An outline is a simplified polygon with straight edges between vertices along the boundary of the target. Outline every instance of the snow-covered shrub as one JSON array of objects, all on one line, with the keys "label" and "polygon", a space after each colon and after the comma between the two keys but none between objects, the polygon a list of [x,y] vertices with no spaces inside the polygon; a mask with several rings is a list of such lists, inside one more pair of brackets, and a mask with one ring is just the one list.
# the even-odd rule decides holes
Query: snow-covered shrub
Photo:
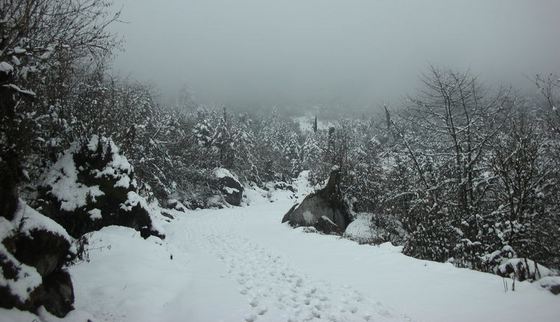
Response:
[{"label": "snow-covered shrub", "polygon": [[413,228],[408,237],[403,249],[403,253],[416,258],[445,262],[456,255],[453,251],[455,247],[461,238],[460,232],[455,229],[446,214],[444,209],[430,208],[424,204],[422,208],[418,207],[414,216],[414,220],[408,226]]},{"label": "snow-covered shrub", "polygon": [[20,200],[12,221],[0,216],[0,307],[9,309],[15,307],[21,310],[36,312],[39,307],[43,306],[51,313],[61,318],[73,309],[74,293],[71,279],[63,266],[76,255],[71,247],[72,239],[61,226],[49,218],[39,213]]},{"label": "snow-covered shrub", "polygon": [[39,190],[40,194],[42,209],[45,213],[66,228],[71,235],[77,238],[88,232],[96,230],[109,225],[116,225],[127,226],[140,231],[143,237],[154,235],[162,236],[162,232],[155,228],[151,217],[155,216],[145,199],[138,194],[137,183],[134,177],[133,168],[111,139],[94,135],[87,143],[74,143],[53,166],[47,173]]},{"label": "snow-covered shrub", "polygon": [[347,238],[355,241],[361,244],[378,244],[386,242],[390,242],[396,245],[400,245],[404,244],[407,235],[400,222],[393,216],[364,213],[356,214],[355,220],[349,224],[345,231],[343,236]]},{"label": "snow-covered shrub", "polygon": [[539,264],[534,261],[530,259],[524,258],[512,258],[506,260],[496,268],[496,274],[503,277],[509,277],[514,278],[520,281],[528,280],[531,281],[535,281],[547,276],[553,276],[554,274],[551,270],[544,266]]},{"label": "snow-covered shrub", "polygon": [[500,265],[504,263],[508,260],[517,257],[517,254],[511,246],[503,246],[502,249],[492,252],[481,257],[481,261],[483,266],[483,270],[490,272],[496,273]]}]

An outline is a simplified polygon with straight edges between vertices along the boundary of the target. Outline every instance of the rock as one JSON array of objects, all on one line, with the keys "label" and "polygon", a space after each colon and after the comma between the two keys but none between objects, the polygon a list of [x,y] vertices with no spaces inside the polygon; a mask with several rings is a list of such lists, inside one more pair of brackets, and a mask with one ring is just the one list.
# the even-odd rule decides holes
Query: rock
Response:
[{"label": "rock", "polygon": [[216,168],[214,171],[214,175],[216,179],[214,184],[221,193],[225,201],[229,204],[235,206],[240,206],[242,200],[244,188],[236,176],[234,175],[228,170],[224,168]]},{"label": "rock", "polygon": [[73,305],[74,301],[74,296],[73,285],[69,273],[63,270],[59,270],[43,278],[43,288],[41,294],[41,302],[49,312],[58,317],[64,317],[69,312],[74,309]]},{"label": "rock", "polygon": [[340,174],[339,170],[333,170],[330,175],[327,185],[322,189],[310,194],[298,205],[293,206],[286,214],[283,218],[282,222],[288,222],[292,227],[307,226],[311,226],[324,233],[341,235],[351,221],[351,216],[348,207],[344,201],[339,188]]},{"label": "rock", "polygon": [[41,276],[46,276],[62,268],[69,258],[70,252],[70,244],[65,238],[46,230],[40,230],[36,229],[27,234],[18,234],[12,238],[8,238],[4,243],[16,258],[21,262],[34,267]]},{"label": "rock", "polygon": [[145,199],[138,194],[138,188],[134,175],[133,168],[110,139],[102,137],[93,136],[89,142],[80,144],[74,143],[53,166],[44,179],[39,191],[41,210],[47,215],[63,226],[73,238],[78,238],[86,233],[100,229],[105,226],[116,225],[130,227],[139,231],[144,238],[153,235],[163,238],[163,234],[153,227],[150,209]]},{"label": "rock", "polygon": [[560,276],[549,276],[539,279],[537,282],[540,286],[548,290],[555,295],[556,295],[560,294]]},{"label": "rock", "polygon": [[40,303],[35,303],[33,294],[36,294],[41,284],[41,276],[33,268],[21,263],[5,250],[5,248],[0,246],[0,277],[4,282],[0,287],[0,307],[8,309],[15,308],[22,310],[34,312],[38,307]]},{"label": "rock", "polygon": [[73,309],[74,295],[70,276],[62,267],[76,255],[71,250],[71,238],[63,228],[54,221],[32,209],[20,200],[16,211],[13,215],[13,220],[8,221],[4,218],[0,219],[0,251],[0,271],[1,277],[6,283],[0,287],[0,307],[9,309],[15,307],[19,309],[37,313],[39,306],[44,306],[47,311],[59,317],[63,317]]}]

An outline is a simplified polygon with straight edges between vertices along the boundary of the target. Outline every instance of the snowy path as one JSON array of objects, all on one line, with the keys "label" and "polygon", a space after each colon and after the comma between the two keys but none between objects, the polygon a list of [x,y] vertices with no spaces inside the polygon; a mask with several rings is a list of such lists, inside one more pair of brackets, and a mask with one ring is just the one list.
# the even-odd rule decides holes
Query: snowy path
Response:
[{"label": "snowy path", "polygon": [[[244,317],[245,321],[370,321],[398,321],[409,320],[405,317],[393,314],[380,303],[371,301],[349,286],[337,287],[323,281],[317,281],[299,271],[290,263],[273,251],[259,244],[257,240],[249,237],[248,231],[234,229],[231,214],[224,214],[230,218],[215,218],[210,225],[208,219],[211,214],[198,214],[193,218],[184,219],[190,224],[176,226],[186,229],[175,231],[172,238],[179,238],[180,244],[198,248],[215,256],[226,271],[218,278],[236,281],[238,291],[246,300],[247,313]],[[222,292],[217,287],[216,292]]]},{"label": "snowy path", "polygon": [[[242,320],[224,317],[224,321],[466,321],[556,321],[560,313],[560,299],[528,283],[518,283],[516,292],[504,292],[503,280],[497,276],[452,267],[451,265],[418,260],[404,256],[398,252],[398,248],[384,245],[377,247],[362,245],[336,237],[302,233],[279,223],[284,212],[289,209],[293,201],[282,201],[274,203],[265,202],[245,208],[197,211],[180,217],[168,228],[170,244],[185,246],[184,251],[191,254],[202,252],[211,261],[201,266],[217,265],[219,273],[212,277],[224,283],[235,283],[237,292],[242,298]],[[223,287],[215,285],[217,294],[223,292]],[[211,310],[223,310],[219,305]],[[203,259],[193,258],[197,262]]]},{"label": "snowy path", "polygon": [[[285,198],[273,203],[260,199],[251,206],[216,210],[202,210],[176,214],[176,219],[166,226],[167,238],[163,242],[156,238],[142,239],[137,232],[123,227],[108,227],[93,234],[89,247],[90,260],[70,267],[76,294],[76,309],[62,321],[84,321],[89,317],[92,321],[163,322],[217,322],[358,321],[557,321],[560,314],[560,298],[529,283],[517,283],[515,292],[504,292],[503,280],[498,276],[456,268],[451,265],[418,260],[402,255],[397,247],[382,245],[378,247],[362,245],[333,236],[304,233],[280,223],[281,217],[294,201]],[[28,314],[0,310],[0,321],[30,321]],[[47,322],[60,320],[47,316]]]}]

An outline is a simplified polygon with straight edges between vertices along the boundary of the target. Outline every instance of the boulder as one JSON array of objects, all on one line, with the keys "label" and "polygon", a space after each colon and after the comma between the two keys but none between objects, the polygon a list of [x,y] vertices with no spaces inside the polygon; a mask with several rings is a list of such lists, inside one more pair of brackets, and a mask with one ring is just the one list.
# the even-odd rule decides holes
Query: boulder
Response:
[{"label": "boulder", "polygon": [[541,287],[546,289],[548,290],[555,295],[556,295],[560,294],[560,276],[546,276],[548,277],[544,277],[537,281],[537,282]]},{"label": "boulder", "polygon": [[69,273],[64,270],[59,270],[43,278],[43,288],[41,294],[42,301],[41,302],[48,311],[54,315],[59,317],[63,317],[73,309],[74,297],[73,285]]},{"label": "boulder", "polygon": [[244,188],[236,176],[234,175],[228,170],[224,168],[216,168],[214,171],[215,181],[214,185],[220,192],[227,203],[234,206],[240,206],[242,200]]},{"label": "boulder", "polygon": [[21,263],[0,244],[0,307],[7,309],[17,308],[26,311],[35,312],[41,304],[37,300],[37,296],[41,291],[42,278],[33,267]]},{"label": "boulder", "polygon": [[2,280],[0,280],[0,307],[9,308],[16,308],[36,313],[40,306],[44,306],[47,311],[56,316],[63,317],[73,309],[74,295],[72,282],[70,276],[64,269],[65,264],[76,256],[71,249],[72,239],[62,227],[54,221],[32,209],[20,200],[17,209],[11,221],[0,217],[0,272]]},{"label": "boulder", "polygon": [[341,235],[351,221],[351,217],[349,209],[340,192],[339,186],[340,178],[340,171],[336,169],[331,172],[327,185],[322,189],[316,191],[310,194],[299,204],[292,207],[283,218],[281,222],[287,222],[293,227],[303,226],[316,228],[319,231],[328,234],[337,234]]},{"label": "boulder", "polygon": [[93,136],[89,142],[80,144],[74,143],[53,166],[43,179],[39,192],[41,211],[63,226],[73,237],[78,238],[86,233],[100,229],[105,226],[116,225],[130,227],[139,231],[144,238],[153,235],[164,238],[163,233],[154,228],[152,221],[150,209],[146,200],[138,194],[138,186],[134,176],[133,168],[111,140],[103,137]]}]

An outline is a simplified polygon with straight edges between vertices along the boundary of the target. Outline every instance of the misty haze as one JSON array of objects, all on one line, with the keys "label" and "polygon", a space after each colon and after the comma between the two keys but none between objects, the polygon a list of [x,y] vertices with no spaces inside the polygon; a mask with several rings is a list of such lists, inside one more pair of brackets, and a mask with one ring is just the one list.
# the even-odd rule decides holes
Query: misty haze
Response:
[{"label": "misty haze", "polygon": [[557,321],[560,312],[560,1],[554,0],[368,0],[0,0],[0,322],[101,321],[271,322],[288,321]]}]

